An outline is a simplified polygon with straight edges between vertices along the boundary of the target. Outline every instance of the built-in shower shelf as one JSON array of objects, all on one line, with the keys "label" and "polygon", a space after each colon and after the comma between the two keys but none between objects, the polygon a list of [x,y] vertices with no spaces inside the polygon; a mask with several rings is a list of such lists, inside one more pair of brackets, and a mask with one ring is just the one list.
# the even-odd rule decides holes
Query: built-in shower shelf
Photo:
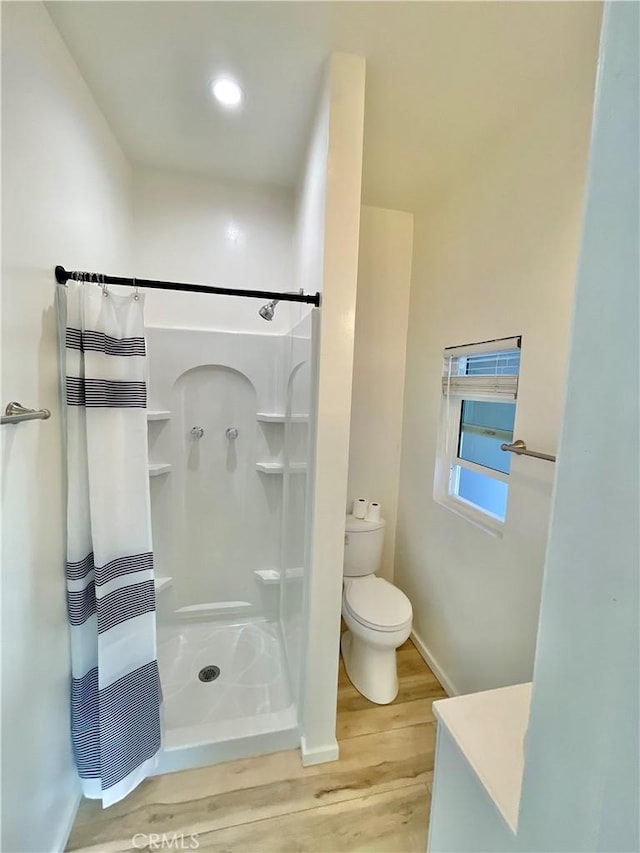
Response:
[{"label": "built-in shower shelf", "polygon": [[[260,472],[267,474],[283,475],[285,467],[282,463],[276,462],[256,462],[256,469]],[[290,473],[301,473],[306,472],[308,466],[304,463],[290,463],[288,469]]]},{"label": "built-in shower shelf", "polygon": [[283,413],[267,413],[261,412],[256,415],[257,421],[268,423],[283,423],[287,422],[298,423],[304,423],[308,422],[309,416],[306,414],[292,414],[288,416]]},{"label": "built-in shower shelf", "polygon": [[148,471],[149,477],[154,477],[166,474],[170,472],[172,467],[170,463],[150,463],[148,466]]},{"label": "built-in shower shelf", "polygon": [[279,583],[280,579],[280,571],[273,569],[264,569],[260,570],[255,570],[254,574],[256,578],[261,584],[270,585]]},{"label": "built-in shower shelf", "polygon": [[[256,578],[261,584],[268,585],[279,584],[281,577],[281,572],[276,569],[263,569],[253,571]],[[296,580],[301,580],[304,576],[304,571],[302,567],[293,567],[285,570],[285,581]]]},{"label": "built-in shower shelf", "polygon": [[147,410],[147,421],[165,421],[171,419],[171,412],[167,410]]},{"label": "built-in shower shelf", "polygon": [[155,591],[158,592],[165,590],[171,587],[173,583],[173,578],[166,576],[157,576],[154,581]]}]

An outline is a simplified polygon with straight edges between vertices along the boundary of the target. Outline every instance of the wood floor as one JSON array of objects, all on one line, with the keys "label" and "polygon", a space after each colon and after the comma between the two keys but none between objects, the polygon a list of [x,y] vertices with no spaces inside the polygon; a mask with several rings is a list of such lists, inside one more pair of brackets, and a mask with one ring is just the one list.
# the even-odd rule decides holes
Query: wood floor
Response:
[{"label": "wood floor", "polygon": [[270,851],[317,851],[321,853],[343,853],[347,851],[424,852],[426,843],[436,733],[431,704],[445,692],[409,640],[398,651],[399,695],[393,704],[378,707],[361,696],[349,682],[340,661],[337,732],[340,748],[340,761],[303,768],[297,750],[156,777],[148,780],[122,802],[104,811],[96,801],[83,801],[67,847],[73,851],[123,851],[161,849],[161,839],[147,839],[150,834],[165,834],[164,849],[194,849],[232,853],[266,853]]}]

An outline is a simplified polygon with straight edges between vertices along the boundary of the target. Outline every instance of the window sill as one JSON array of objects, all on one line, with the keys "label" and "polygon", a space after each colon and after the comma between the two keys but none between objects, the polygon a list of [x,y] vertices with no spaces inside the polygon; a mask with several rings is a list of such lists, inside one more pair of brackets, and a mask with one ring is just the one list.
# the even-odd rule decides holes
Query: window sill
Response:
[{"label": "window sill", "polygon": [[434,501],[441,506],[469,522],[485,532],[497,538],[502,538],[504,530],[505,523],[493,518],[479,510],[474,509],[471,505],[454,499],[449,496],[434,496]]}]

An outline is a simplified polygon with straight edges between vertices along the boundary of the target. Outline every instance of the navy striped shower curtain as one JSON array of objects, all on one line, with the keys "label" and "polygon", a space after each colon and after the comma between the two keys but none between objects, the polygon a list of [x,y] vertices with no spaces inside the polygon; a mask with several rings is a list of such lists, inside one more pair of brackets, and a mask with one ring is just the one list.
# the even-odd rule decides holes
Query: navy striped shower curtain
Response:
[{"label": "navy striped shower curtain", "polygon": [[149,497],[146,408],[146,359],[142,297],[136,293],[118,292],[87,282],[69,281],[66,287],[57,287],[65,420],[67,471],[67,595],[71,637],[71,738],[84,796],[101,799],[105,807],[123,798],[156,767],[161,744],[161,697],[156,650],[155,597]]}]

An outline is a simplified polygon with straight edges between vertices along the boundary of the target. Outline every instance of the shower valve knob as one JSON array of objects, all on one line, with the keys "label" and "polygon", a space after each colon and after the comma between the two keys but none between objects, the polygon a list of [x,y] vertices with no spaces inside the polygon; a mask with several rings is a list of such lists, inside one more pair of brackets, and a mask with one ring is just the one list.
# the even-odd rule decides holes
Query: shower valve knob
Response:
[{"label": "shower valve knob", "polygon": [[199,426],[193,426],[190,432],[192,438],[197,439],[201,439],[204,434],[204,429]]},{"label": "shower valve knob", "polygon": [[238,429],[234,427],[226,428],[225,434],[228,440],[234,440],[238,438],[239,433]]}]

